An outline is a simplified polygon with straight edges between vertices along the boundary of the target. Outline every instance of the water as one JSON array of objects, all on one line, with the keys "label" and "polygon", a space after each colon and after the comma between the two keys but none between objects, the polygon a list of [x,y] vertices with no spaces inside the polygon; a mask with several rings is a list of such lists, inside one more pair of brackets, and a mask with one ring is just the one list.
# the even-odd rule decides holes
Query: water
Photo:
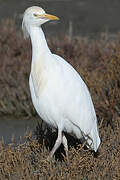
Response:
[{"label": "water", "polygon": [[20,138],[20,136],[23,137],[22,140],[23,143],[25,139],[24,138],[27,133],[32,132],[34,133],[34,131],[38,123],[39,121],[40,123],[40,118],[36,117],[37,118],[33,118],[27,119],[22,117],[22,118],[11,117],[7,116],[8,117],[0,117],[0,142],[3,138],[4,139],[5,145],[11,143],[12,138],[14,137],[14,141],[16,145],[19,142]]},{"label": "water", "polygon": [[16,0],[0,0],[0,19],[2,19],[8,17],[16,17],[16,22],[20,29],[22,19],[21,16],[26,8],[30,6],[37,5],[43,7],[46,11],[47,12],[56,15],[60,18],[60,22],[55,25],[54,26],[51,22],[46,24],[44,29],[46,33],[53,36],[55,35],[59,36],[59,35],[69,31],[69,25],[72,21],[72,30],[74,35],[89,35],[93,34],[95,35],[100,32],[103,31],[107,31],[111,33],[115,33],[119,31],[120,31],[120,23],[119,19],[120,15],[120,1],[118,0],[101,0],[103,1],[97,0],[29,0],[31,1],[23,0],[20,1]]}]

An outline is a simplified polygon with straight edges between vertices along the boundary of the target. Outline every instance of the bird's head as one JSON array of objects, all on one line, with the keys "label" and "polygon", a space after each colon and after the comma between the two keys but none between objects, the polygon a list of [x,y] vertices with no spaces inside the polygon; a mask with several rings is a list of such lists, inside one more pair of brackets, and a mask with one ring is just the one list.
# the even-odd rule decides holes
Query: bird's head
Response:
[{"label": "bird's head", "polygon": [[53,15],[47,14],[41,7],[33,6],[34,7],[29,7],[24,13],[22,25],[22,29],[24,34],[25,39],[26,38],[29,36],[29,32],[28,34],[30,26],[34,26],[39,27],[46,22],[52,20],[59,20],[59,18]]}]

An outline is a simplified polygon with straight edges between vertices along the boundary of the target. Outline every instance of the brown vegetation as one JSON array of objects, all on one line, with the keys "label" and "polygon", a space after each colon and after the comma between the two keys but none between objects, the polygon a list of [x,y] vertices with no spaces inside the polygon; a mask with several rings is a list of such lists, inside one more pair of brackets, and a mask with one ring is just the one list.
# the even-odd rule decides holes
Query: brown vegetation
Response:
[{"label": "brown vegetation", "polygon": [[[8,179],[11,180],[27,179],[31,180],[46,179],[62,179],[101,180],[120,180],[120,38],[118,33],[117,38],[111,40],[107,38],[106,34],[102,34],[100,38],[92,40],[87,38],[75,38],[70,42],[65,35],[59,39],[48,39],[49,46],[53,52],[62,56],[72,64],[80,74],[85,81],[89,88],[94,102],[99,123],[100,135],[102,142],[99,150],[99,154],[96,159],[89,150],[85,150],[81,145],[74,147],[72,144],[69,150],[69,160],[57,161],[53,158],[51,161],[47,161],[47,156],[49,152],[46,148],[46,141],[48,137],[43,133],[43,134],[38,130],[37,134],[43,140],[42,143],[38,143],[38,140],[34,140],[29,136],[25,144],[19,144],[15,147],[13,143],[5,147],[3,142],[1,142],[0,149],[0,180]],[[37,115],[32,104],[28,86],[28,78],[30,69],[31,57],[31,48],[30,41],[23,40],[23,37],[20,32],[16,32],[14,24],[12,21],[6,21],[6,23],[0,25],[0,115],[15,115],[32,116]]]}]

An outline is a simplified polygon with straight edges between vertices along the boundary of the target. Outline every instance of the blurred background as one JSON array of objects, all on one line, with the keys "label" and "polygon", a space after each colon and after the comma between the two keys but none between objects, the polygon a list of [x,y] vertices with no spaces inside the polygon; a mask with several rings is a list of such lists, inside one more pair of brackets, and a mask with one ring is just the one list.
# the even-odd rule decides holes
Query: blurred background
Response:
[{"label": "blurred background", "polygon": [[[95,67],[96,71],[95,76],[96,79],[97,68],[103,68],[103,63],[100,57],[106,55],[108,60],[113,51],[112,47],[114,46],[118,48],[119,41],[120,21],[119,19],[120,15],[120,0],[101,0],[103,1],[95,0],[25,0],[0,0],[0,74],[0,92],[1,90],[0,99],[0,140],[3,136],[6,143],[11,142],[11,136],[14,134],[17,143],[19,136],[25,133],[28,126],[33,129],[36,125],[39,118],[36,113],[32,104],[28,84],[31,60],[31,45],[29,40],[25,41],[23,38],[21,27],[24,10],[32,5],[40,6],[47,11],[46,12],[60,17],[60,21],[46,23],[43,27],[49,45],[52,51],[53,52],[62,56],[63,57],[76,68],[86,82],[90,89],[92,88],[91,92],[93,95],[94,103],[97,104],[97,97],[93,91],[94,84],[89,83],[95,80],[93,80],[88,78],[88,71],[92,71]],[[26,120],[25,118],[20,121],[20,116],[24,117],[28,117],[31,121]],[[97,38],[97,37],[101,37],[97,42],[89,41]],[[111,38],[113,41],[108,42]],[[33,120],[34,116],[38,117]],[[118,40],[115,42],[116,36]],[[100,83],[102,88],[102,80]]]},{"label": "blurred background", "polygon": [[84,35],[84,36],[88,35],[93,37],[95,35],[101,32],[108,32],[112,34],[112,33],[119,32],[120,30],[120,22],[119,18],[120,16],[120,1],[118,0],[105,0],[99,1],[101,0],[23,0],[19,1],[15,0],[0,0],[0,20],[4,19],[5,18],[14,18],[16,19],[16,23],[19,28],[21,28],[22,15],[25,9],[31,6],[35,5],[43,7],[46,11],[47,12],[55,15],[60,17],[60,20],[57,25],[53,26],[51,23],[47,23],[44,28],[45,28],[46,33],[48,33],[48,35],[53,34],[57,34],[57,36],[66,32],[71,32],[71,27],[73,35]]}]

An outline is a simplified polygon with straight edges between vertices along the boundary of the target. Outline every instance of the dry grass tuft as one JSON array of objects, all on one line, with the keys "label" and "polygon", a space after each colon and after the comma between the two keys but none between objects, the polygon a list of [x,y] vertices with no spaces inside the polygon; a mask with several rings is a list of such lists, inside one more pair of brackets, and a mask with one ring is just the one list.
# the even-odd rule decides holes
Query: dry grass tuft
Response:
[{"label": "dry grass tuft", "polygon": [[[50,139],[47,137],[56,137],[55,133],[48,135],[38,129],[36,132],[38,139],[33,139],[28,135],[27,140],[24,144],[19,144],[16,146],[12,143],[5,147],[3,142],[1,142],[0,149],[0,180],[19,180],[23,179],[27,180],[50,179],[66,179],[97,180],[120,180],[120,38],[118,34],[116,39],[109,40],[109,39],[102,36],[98,39],[94,40],[86,38],[75,38],[70,42],[66,36],[62,37],[58,40],[57,38],[52,40],[48,39],[48,42],[52,52],[60,55],[67,59],[77,70],[85,81],[91,92],[99,122],[100,135],[102,142],[99,150],[99,154],[96,159],[91,152],[83,148],[81,144],[73,144],[74,140],[68,136],[68,140],[71,145],[69,148],[69,160],[59,161],[53,158],[51,161],[47,161],[47,157],[49,153],[47,148],[51,149],[51,144],[54,144],[55,139]],[[31,57],[31,48],[30,41],[24,41],[21,33],[16,31],[13,21],[8,20],[0,25],[0,77],[0,115],[6,115],[10,114],[28,116],[32,116],[37,115],[32,104],[28,86],[28,78],[30,69]],[[60,151],[64,153],[63,150]]]}]

